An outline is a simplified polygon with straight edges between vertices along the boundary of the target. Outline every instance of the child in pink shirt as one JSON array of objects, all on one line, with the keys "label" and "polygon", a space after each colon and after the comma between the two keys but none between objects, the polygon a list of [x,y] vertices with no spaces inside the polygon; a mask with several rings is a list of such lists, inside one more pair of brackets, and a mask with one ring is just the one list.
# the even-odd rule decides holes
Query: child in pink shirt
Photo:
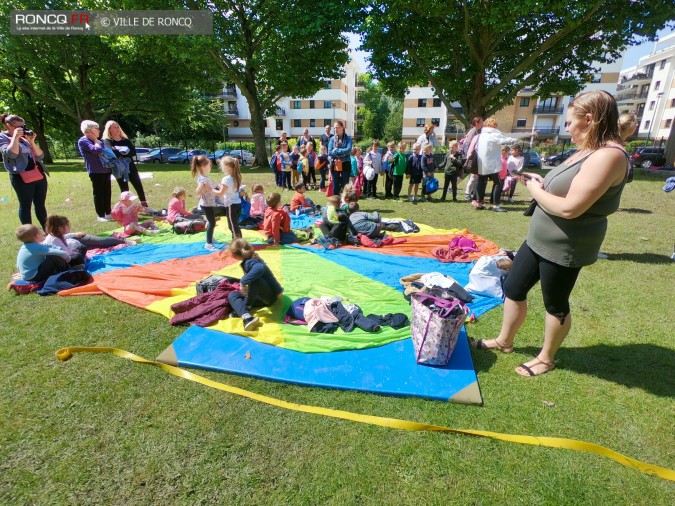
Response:
[{"label": "child in pink shirt", "polygon": [[252,185],[252,190],[253,194],[250,200],[251,205],[250,212],[250,216],[254,218],[263,217],[265,211],[267,207],[266,198],[264,194],[264,190],[263,185],[259,184]]},{"label": "child in pink shirt", "polygon": [[167,221],[172,224],[184,220],[202,219],[202,215],[189,213],[186,209],[185,205],[186,201],[186,190],[181,187],[176,187],[172,194],[172,198],[168,204],[167,215]]},{"label": "child in pink shirt", "polygon": [[159,231],[152,220],[148,220],[142,224],[137,223],[139,215],[144,209],[138,198],[128,191],[125,191],[121,193],[119,202],[115,204],[114,208],[111,212],[112,217],[121,225],[124,227],[124,232],[128,235],[139,234],[143,235],[148,234],[153,235],[158,233]]}]

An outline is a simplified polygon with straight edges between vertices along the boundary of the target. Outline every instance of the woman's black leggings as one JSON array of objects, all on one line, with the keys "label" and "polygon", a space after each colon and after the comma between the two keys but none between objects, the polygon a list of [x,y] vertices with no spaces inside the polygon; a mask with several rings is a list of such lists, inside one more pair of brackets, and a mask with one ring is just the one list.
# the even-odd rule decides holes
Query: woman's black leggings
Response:
[{"label": "woman's black leggings", "polygon": [[524,242],[515,257],[511,268],[503,286],[505,296],[514,301],[522,301],[526,300],[528,292],[537,282],[541,280],[541,287],[545,308],[547,312],[563,321],[570,311],[569,302],[569,297],[578,277],[581,268],[564,267],[547,260],[537,254]]},{"label": "woman's black leggings", "polygon": [[[495,174],[485,175],[480,175],[478,181],[476,190],[477,192],[478,201],[483,204],[485,195],[488,181],[492,181],[495,185],[499,185],[499,175],[496,172]],[[501,187],[499,186],[498,187],[493,197],[495,205],[499,205],[501,200]]]},{"label": "woman's black leggings", "polygon": [[45,203],[48,189],[48,184],[46,176],[41,180],[30,183],[24,183],[19,174],[10,174],[10,180],[11,184],[15,191],[19,202],[19,219],[22,224],[32,224],[31,208],[34,206],[36,216],[42,228],[46,227],[47,212]]},{"label": "woman's black leggings", "polygon": [[147,202],[146,197],[140,176],[137,168],[133,160],[130,164],[129,177],[129,181],[125,181],[121,178],[116,180],[121,192],[129,191],[129,184],[130,182],[134,189],[142,204],[145,205]]}]

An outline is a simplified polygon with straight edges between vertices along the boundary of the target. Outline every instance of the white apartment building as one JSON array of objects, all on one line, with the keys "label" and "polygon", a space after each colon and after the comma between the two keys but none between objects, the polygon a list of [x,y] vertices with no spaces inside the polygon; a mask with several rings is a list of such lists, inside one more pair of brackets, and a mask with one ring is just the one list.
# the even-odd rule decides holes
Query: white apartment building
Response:
[{"label": "white apartment building", "polygon": [[638,65],[624,70],[621,74],[619,86],[620,90],[617,97],[620,112],[631,112],[635,114],[639,122],[637,134],[638,138],[652,139],[656,141],[664,141],[668,139],[675,116],[675,33],[656,41],[652,52],[648,55],[640,58]]},{"label": "white apartment building", "polygon": [[[536,97],[533,87],[527,87],[520,91],[513,103],[495,114],[501,131],[507,133],[537,131],[539,138],[565,139],[570,137],[565,131],[565,115],[572,96],[554,95],[543,97]],[[404,99],[403,128],[403,141],[412,142],[422,134],[424,125],[428,123],[435,125],[437,138],[444,143],[462,136],[464,127],[436,96],[431,86],[410,88]],[[585,85],[582,91],[603,90],[615,95],[622,59],[610,64],[597,65],[601,70],[594,76],[593,80]],[[451,104],[461,112],[461,106],[456,102]]]},{"label": "white apartment building", "polygon": [[[283,130],[287,133],[289,138],[296,138],[302,135],[305,128],[309,129],[310,136],[319,137],[325,132],[325,125],[333,125],[336,120],[342,120],[346,126],[346,132],[352,137],[356,131],[357,112],[356,97],[359,69],[357,64],[350,62],[344,67],[345,77],[325,82],[325,87],[308,99],[301,98],[285,97],[278,101],[276,114],[266,117],[265,137],[278,138]],[[229,140],[252,140],[250,125],[251,117],[247,101],[235,84],[228,84],[224,89],[222,97],[226,102],[225,113],[229,120],[228,133]]]}]

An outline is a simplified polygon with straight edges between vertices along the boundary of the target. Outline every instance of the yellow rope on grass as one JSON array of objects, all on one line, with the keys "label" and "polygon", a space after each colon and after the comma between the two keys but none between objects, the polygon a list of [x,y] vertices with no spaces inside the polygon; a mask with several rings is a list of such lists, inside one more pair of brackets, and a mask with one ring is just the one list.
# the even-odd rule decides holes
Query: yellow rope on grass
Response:
[{"label": "yellow rope on grass", "polygon": [[404,420],[361,414],[345,411],[287,402],[214,381],[177,367],[145,359],[124,350],[108,347],[67,347],[57,351],[56,356],[61,362],[71,358],[73,353],[79,352],[102,353],[110,353],[134,362],[160,367],[170,374],[216,389],[286,409],[397,429],[412,431],[428,431],[445,432],[484,437],[515,443],[588,452],[606,457],[626,466],[647,474],[671,481],[675,481],[675,471],[670,469],[640,461],[596,444],[575,440],[561,438],[514,435],[488,431],[456,429]]}]

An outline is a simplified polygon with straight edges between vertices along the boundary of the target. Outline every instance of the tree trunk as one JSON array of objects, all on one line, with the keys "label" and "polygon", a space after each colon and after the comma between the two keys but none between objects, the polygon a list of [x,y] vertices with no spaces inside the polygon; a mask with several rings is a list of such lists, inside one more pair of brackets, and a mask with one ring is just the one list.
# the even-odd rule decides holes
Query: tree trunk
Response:
[{"label": "tree trunk", "polygon": [[37,141],[43,152],[43,162],[49,164],[53,164],[53,158],[51,154],[45,133],[44,116],[42,106],[38,105],[36,114],[32,112],[30,114],[32,125],[35,132]]},{"label": "tree trunk", "polygon": [[250,98],[246,97],[248,101],[251,115],[250,127],[254,142],[254,153],[255,157],[254,166],[260,166],[264,167],[268,165],[268,159],[265,141],[265,120],[263,116],[263,111],[257,99],[252,97]]}]

